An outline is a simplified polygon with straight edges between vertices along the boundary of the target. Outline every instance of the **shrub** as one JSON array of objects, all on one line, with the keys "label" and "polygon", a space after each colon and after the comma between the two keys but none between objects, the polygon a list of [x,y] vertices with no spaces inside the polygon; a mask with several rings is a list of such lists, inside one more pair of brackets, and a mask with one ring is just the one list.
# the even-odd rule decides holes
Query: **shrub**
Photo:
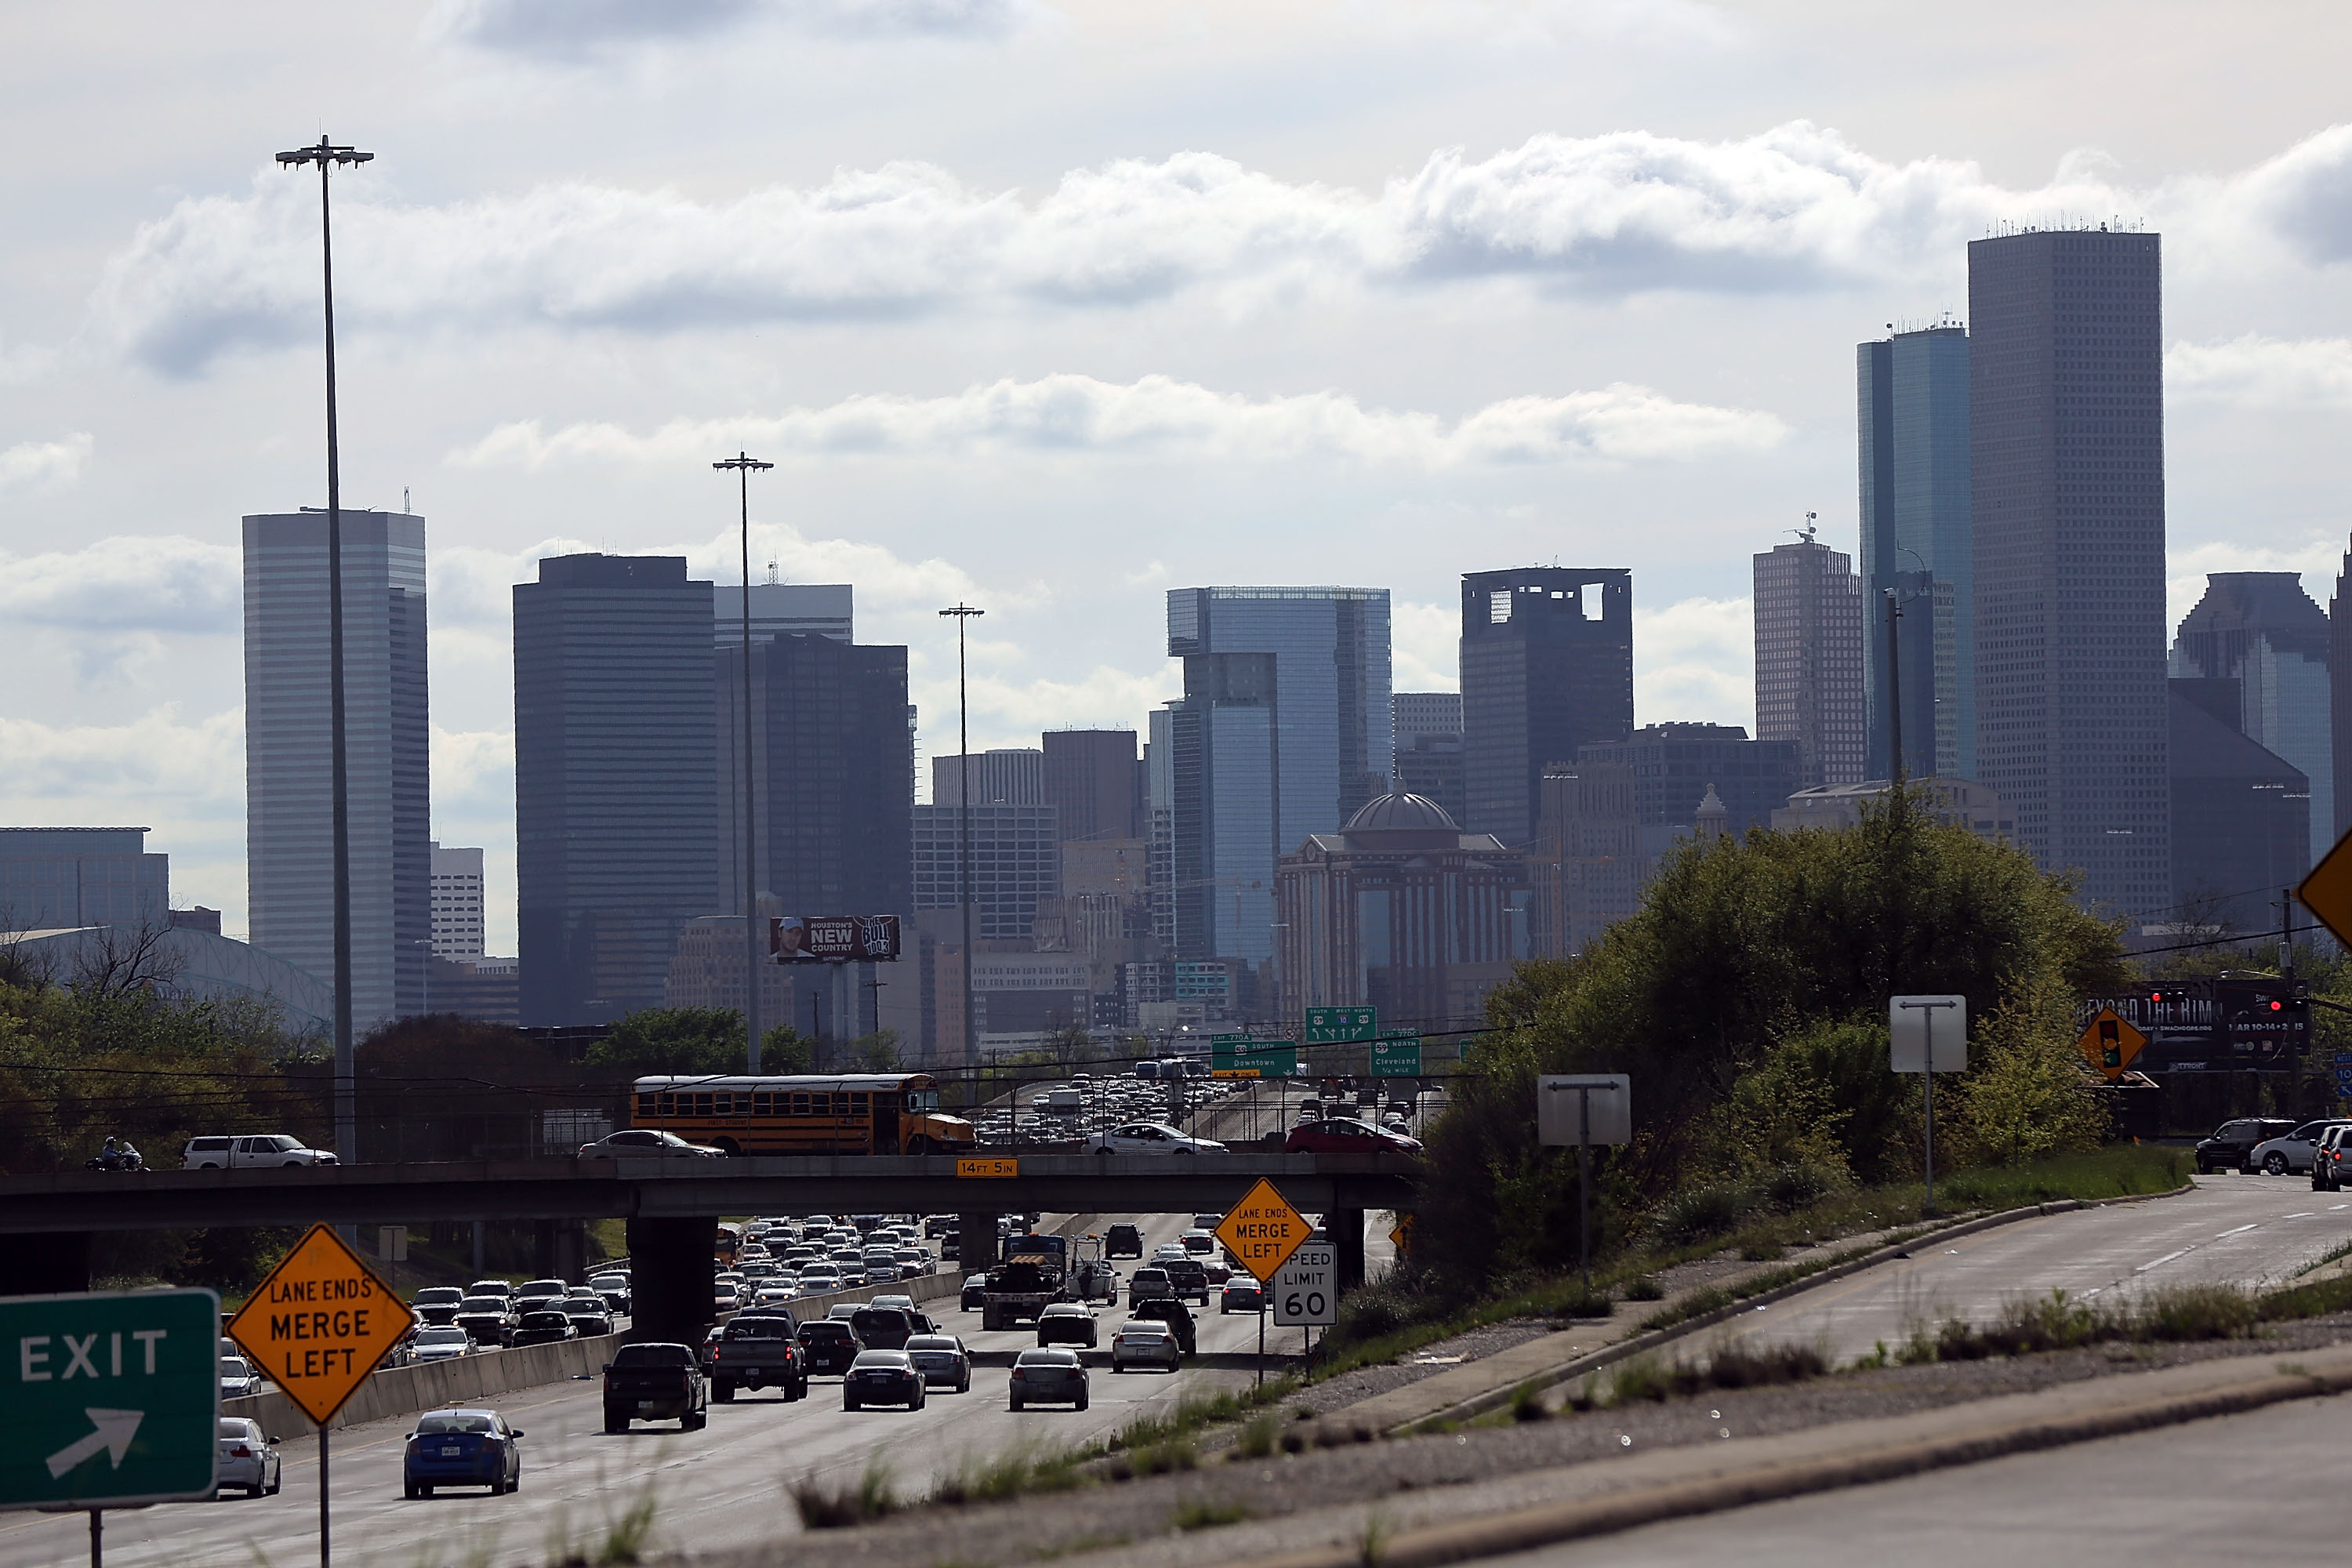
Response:
[{"label": "shrub", "polygon": [[1721,1181],[1685,1187],[1670,1196],[1651,1216],[1651,1228],[1658,1242],[1668,1247],[1683,1246],[1727,1232],[1746,1218],[1755,1204],[1756,1194],[1747,1184],[1736,1181]]}]

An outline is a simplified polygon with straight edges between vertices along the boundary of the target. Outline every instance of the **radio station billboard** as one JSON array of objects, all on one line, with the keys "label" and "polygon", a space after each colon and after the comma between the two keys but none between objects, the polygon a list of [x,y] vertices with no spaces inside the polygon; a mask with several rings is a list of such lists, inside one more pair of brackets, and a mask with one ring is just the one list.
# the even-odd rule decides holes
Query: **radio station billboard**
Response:
[{"label": "radio station billboard", "polygon": [[861,916],[787,916],[770,919],[770,952],[775,963],[803,963],[897,961],[900,955],[900,917],[895,914]]}]

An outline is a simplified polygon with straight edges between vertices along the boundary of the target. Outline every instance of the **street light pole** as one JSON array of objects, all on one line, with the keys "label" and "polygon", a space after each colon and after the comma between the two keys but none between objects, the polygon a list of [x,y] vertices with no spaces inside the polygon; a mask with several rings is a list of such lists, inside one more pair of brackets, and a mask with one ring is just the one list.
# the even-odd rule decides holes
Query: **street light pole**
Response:
[{"label": "street light pole", "polygon": [[739,479],[742,559],[742,646],[744,814],[744,911],[746,926],[746,1016],[749,1073],[760,1073],[761,1042],[760,1012],[761,946],[757,926],[756,861],[756,812],[753,739],[752,639],[748,523],[748,472],[772,468],[774,464],[751,458],[740,450],[736,458],[713,462],[714,470],[737,470]]},{"label": "street light pole", "polygon": [[337,1157],[344,1164],[356,1163],[356,1108],[352,999],[352,944],[351,895],[339,445],[329,174],[334,165],[355,165],[372,161],[373,153],[334,143],[323,132],[319,144],[276,153],[276,162],[289,168],[316,164],[320,178],[328,506],[329,666],[333,919],[333,1105]]},{"label": "street light pole", "polygon": [[[966,660],[966,626],[969,619],[986,612],[961,603],[938,614],[956,618],[958,637],[960,729],[959,735],[959,893],[961,910],[962,964],[962,1041],[967,1061],[976,1060],[972,964],[970,814],[971,800]],[[1013,1124],[1018,1125],[1018,1095],[1016,1090]]]}]

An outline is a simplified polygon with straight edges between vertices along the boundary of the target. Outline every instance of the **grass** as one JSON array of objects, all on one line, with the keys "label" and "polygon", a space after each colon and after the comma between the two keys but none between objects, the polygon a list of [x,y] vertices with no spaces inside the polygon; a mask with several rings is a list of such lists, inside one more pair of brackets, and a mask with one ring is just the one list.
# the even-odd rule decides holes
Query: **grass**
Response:
[{"label": "grass", "polygon": [[1653,1355],[1631,1356],[1589,1379],[1568,1401],[1570,1409],[1582,1411],[1664,1401],[1714,1390],[1735,1390],[1802,1382],[1826,1374],[1831,1367],[1818,1348],[1801,1345],[1753,1346],[1737,1342],[1720,1347],[1701,1361],[1667,1360]]},{"label": "grass", "polygon": [[1516,1423],[1533,1423],[1549,1419],[1551,1412],[1543,1400],[1541,1390],[1532,1381],[1522,1383],[1514,1389],[1508,1410],[1509,1418]]},{"label": "grass", "polygon": [[1253,1459],[1269,1457],[1275,1450],[1279,1435],[1280,1418],[1269,1411],[1254,1417],[1243,1426],[1236,1436],[1234,1452],[1239,1458]]},{"label": "grass", "polygon": [[1000,1501],[1032,1493],[1070,1489],[1081,1484],[1078,1466],[1099,1453],[1097,1447],[1047,1449],[1025,1440],[984,1456],[966,1456],[955,1472],[937,1483],[929,1500],[950,1505]]},{"label": "grass", "polygon": [[1238,1522],[1254,1516],[1248,1506],[1236,1502],[1214,1502],[1201,1499],[1191,1499],[1181,1501],[1171,1512],[1171,1522],[1176,1531],[1188,1532]]},{"label": "grass", "polygon": [[[1466,1305],[1433,1303],[1378,1284],[1355,1293],[1309,1373],[1314,1382],[1401,1359],[1412,1352],[1486,1325],[1513,1318],[1568,1316],[1596,1310],[1600,1299],[1662,1300],[1657,1274],[1678,1264],[1727,1252],[1762,1262],[1803,1247],[1813,1254],[1732,1287],[1697,1291],[1644,1321],[1644,1328],[1664,1328],[1811,1276],[1863,1253],[1859,1247],[1822,1255],[1824,1244],[1863,1233],[1889,1233],[1898,1242],[1927,1233],[1918,1217],[1927,1194],[1921,1182],[1831,1189],[1802,1170],[1772,1173],[1753,1184],[1716,1184],[1679,1196],[1654,1215],[1645,1245],[1611,1258],[1594,1272],[1594,1299],[1588,1300],[1574,1275],[1515,1280]],[[2177,1189],[2186,1179],[2191,1158],[2183,1149],[2119,1143],[2093,1152],[2054,1157],[2019,1167],[1962,1171],[1937,1183],[1938,1206],[1946,1210],[2000,1210],[2062,1199],[2148,1195]]]},{"label": "grass", "polygon": [[835,1486],[810,1475],[788,1483],[786,1489],[805,1528],[814,1530],[846,1528],[877,1520],[898,1510],[902,1506],[895,1492],[888,1465],[877,1455],[853,1485]]}]

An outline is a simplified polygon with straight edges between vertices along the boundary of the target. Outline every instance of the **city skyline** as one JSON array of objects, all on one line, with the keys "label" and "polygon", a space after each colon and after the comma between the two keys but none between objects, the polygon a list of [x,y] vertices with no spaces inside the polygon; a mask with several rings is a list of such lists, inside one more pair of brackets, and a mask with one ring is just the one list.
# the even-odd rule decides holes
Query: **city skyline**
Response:
[{"label": "city skyline", "polygon": [[[494,36],[395,8],[290,34],[237,10],[160,18],[142,44],[185,64],[237,38],[258,69],[311,84],[335,129],[379,154],[337,190],[347,500],[433,513],[435,833],[487,850],[491,952],[513,950],[509,585],[542,553],[684,553],[697,576],[733,584],[732,506],[704,464],[743,443],[784,466],[753,508],[752,576],[856,586],[867,640],[907,647],[923,756],[941,753],[953,662],[931,612],[961,598],[991,610],[971,651],[975,750],[1070,724],[1139,724],[1178,678],[1136,627],[1171,582],[1368,582],[1393,591],[1399,689],[1453,685],[1451,602],[1460,571],[1595,560],[1633,570],[1641,711],[1752,726],[1746,558],[1813,510],[1833,548],[1854,551],[1852,344],[1965,306],[1964,243],[2000,226],[2122,216],[2167,234],[2170,626],[2217,570],[2296,570],[2318,599],[2343,546],[2334,426],[2352,352],[2335,172],[2352,152],[2318,60],[2352,19],[2303,17],[2292,50],[2269,19],[2184,17],[2177,54],[2116,73],[2113,37],[2084,16],[2042,26],[2032,68],[2000,51],[1926,64],[1906,20],[1694,5],[1636,6],[1656,27],[1515,5],[1347,28],[1311,6],[1211,16],[1206,49],[1152,16],[1071,4],[814,39],[782,12],[747,6],[703,31],[583,37],[570,55],[523,26]],[[0,768],[0,821],[152,824],[186,895],[247,930],[236,518],[317,502],[315,201],[268,163],[293,110],[245,72],[179,68],[124,114],[87,121],[70,94],[19,93],[0,115],[64,160],[3,172],[21,221],[0,248],[0,547],[10,568],[0,602],[24,670]],[[123,68],[103,17],[13,14],[7,37],[62,81]],[[1328,68],[1343,85],[1308,114],[1243,115],[1223,86],[1243,35],[1259,83]],[[2157,110],[2188,58],[2197,85],[2240,72],[2266,85],[2225,112]],[[977,79],[1029,83],[1032,107],[1013,121],[960,96]],[[745,237],[762,261],[716,311],[710,280]],[[544,134],[507,162],[480,160],[480,139],[527,121]],[[869,238],[895,266],[866,274],[839,258]],[[1842,67],[1862,47],[1896,62],[1864,81]],[[1421,85],[1402,98],[1367,89],[1394,69]],[[803,90],[733,93],[779,72]]]}]

